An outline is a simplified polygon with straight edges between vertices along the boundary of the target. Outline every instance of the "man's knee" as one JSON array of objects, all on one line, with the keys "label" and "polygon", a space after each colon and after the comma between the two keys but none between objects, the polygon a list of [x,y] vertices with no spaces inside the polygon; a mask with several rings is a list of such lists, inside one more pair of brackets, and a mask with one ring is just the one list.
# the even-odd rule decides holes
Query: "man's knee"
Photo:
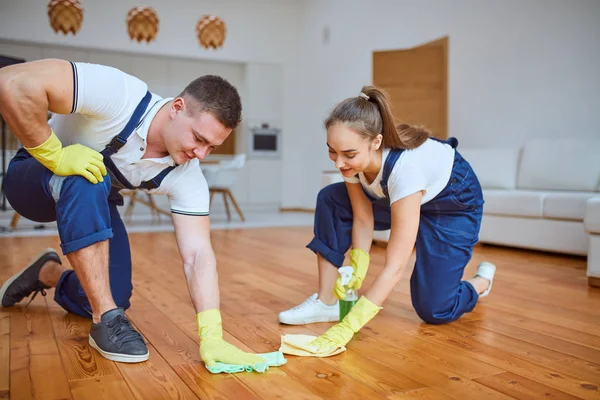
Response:
[{"label": "man's knee", "polygon": [[50,190],[57,203],[60,199],[65,197],[73,201],[82,201],[88,204],[96,204],[99,202],[106,202],[111,189],[111,180],[109,175],[105,176],[103,182],[99,182],[95,184],[91,183],[84,177],[76,175],[66,177],[54,175],[50,180]]}]

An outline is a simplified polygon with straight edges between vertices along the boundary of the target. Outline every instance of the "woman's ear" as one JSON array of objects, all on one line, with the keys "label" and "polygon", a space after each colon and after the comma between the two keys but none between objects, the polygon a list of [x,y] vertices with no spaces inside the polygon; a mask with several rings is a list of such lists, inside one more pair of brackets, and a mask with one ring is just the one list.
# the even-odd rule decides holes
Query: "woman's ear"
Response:
[{"label": "woman's ear", "polygon": [[383,138],[384,137],[380,134],[378,134],[373,140],[372,145],[373,143],[373,150],[378,150],[381,146]]}]

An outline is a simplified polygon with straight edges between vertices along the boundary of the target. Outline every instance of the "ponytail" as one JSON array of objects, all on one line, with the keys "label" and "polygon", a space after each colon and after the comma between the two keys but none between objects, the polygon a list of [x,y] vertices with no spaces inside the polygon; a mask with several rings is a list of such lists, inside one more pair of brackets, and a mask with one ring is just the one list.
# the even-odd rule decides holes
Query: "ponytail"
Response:
[{"label": "ponytail", "polygon": [[429,137],[431,133],[424,128],[412,126],[404,123],[396,126],[387,94],[383,91],[373,86],[364,86],[359,96],[346,99],[336,106],[325,122],[326,129],[336,123],[344,123],[366,138],[374,139],[379,134],[383,134],[383,147],[394,149],[412,149],[422,145]]}]

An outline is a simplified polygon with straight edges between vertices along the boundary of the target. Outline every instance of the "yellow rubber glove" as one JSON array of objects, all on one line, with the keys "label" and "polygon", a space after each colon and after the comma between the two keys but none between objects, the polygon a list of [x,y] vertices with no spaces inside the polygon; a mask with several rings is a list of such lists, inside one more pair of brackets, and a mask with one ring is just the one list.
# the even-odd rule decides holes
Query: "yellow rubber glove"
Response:
[{"label": "yellow rubber glove", "polygon": [[379,312],[383,308],[376,305],[364,296],[362,296],[355,305],[341,322],[333,326],[322,335],[318,337],[313,341],[308,344],[315,347],[317,353],[334,351],[337,348],[344,346],[352,339],[353,335],[357,332]]},{"label": "yellow rubber glove", "polygon": [[52,130],[50,137],[42,144],[36,147],[30,148],[25,148],[31,155],[43,165],[55,174],[62,176],[81,175],[92,183],[103,182],[103,177],[107,173],[106,168],[103,162],[103,156],[98,152],[88,147],[78,144],[67,146],[63,148],[60,140]]},{"label": "yellow rubber glove", "polygon": [[[364,279],[367,273],[370,260],[369,254],[363,250],[355,248],[350,251],[350,265],[354,270],[353,275],[346,288],[351,288],[357,290],[361,287]],[[337,279],[334,286],[333,293],[339,300],[343,300],[345,298],[346,292],[342,283],[340,274]]]},{"label": "yellow rubber glove", "polygon": [[219,309],[210,309],[197,314],[197,320],[199,328],[200,346],[200,356],[207,366],[213,366],[218,362],[229,364],[242,365],[254,365],[257,363],[266,361],[264,358],[254,354],[244,352],[223,339],[222,325],[222,321]]}]

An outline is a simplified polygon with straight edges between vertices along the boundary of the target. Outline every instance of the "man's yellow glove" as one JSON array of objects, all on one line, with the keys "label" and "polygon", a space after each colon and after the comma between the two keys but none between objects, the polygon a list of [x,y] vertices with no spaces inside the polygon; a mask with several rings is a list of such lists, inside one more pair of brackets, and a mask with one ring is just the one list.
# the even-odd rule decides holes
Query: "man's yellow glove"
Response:
[{"label": "man's yellow glove", "polygon": [[92,183],[103,182],[103,177],[107,173],[106,168],[103,162],[103,156],[98,152],[88,147],[78,144],[67,146],[63,148],[60,140],[52,130],[50,137],[42,144],[36,147],[30,148],[25,148],[31,155],[43,165],[55,174],[60,176],[81,175]]},{"label": "man's yellow glove", "polygon": [[383,308],[374,304],[363,295],[342,321],[342,322],[333,326],[322,335],[309,343],[309,346],[315,346],[315,353],[330,352],[340,347],[344,346],[352,339],[353,335],[357,332],[379,312]]},{"label": "man's yellow glove", "polygon": [[[363,250],[355,248],[350,251],[350,265],[354,271],[352,277],[348,283],[347,288],[358,290],[362,285],[364,279],[367,273],[370,260],[369,254]],[[333,293],[339,300],[343,300],[345,298],[346,292],[341,280],[341,276],[338,276],[334,286]]]},{"label": "man's yellow glove", "polygon": [[257,363],[266,361],[265,359],[254,354],[244,352],[223,339],[222,325],[222,321],[219,309],[211,309],[197,313],[197,320],[199,328],[200,346],[200,356],[207,366],[213,366],[218,362],[229,364],[242,365],[254,365]]}]

